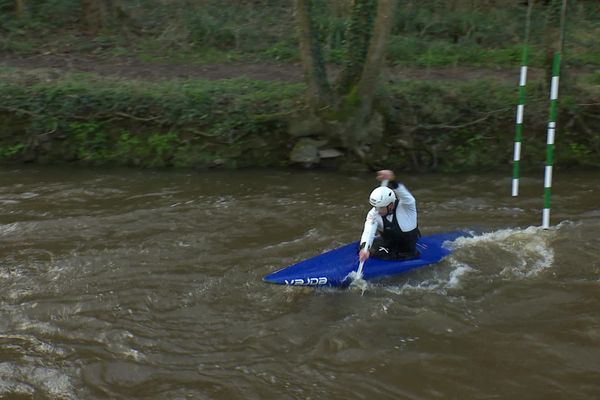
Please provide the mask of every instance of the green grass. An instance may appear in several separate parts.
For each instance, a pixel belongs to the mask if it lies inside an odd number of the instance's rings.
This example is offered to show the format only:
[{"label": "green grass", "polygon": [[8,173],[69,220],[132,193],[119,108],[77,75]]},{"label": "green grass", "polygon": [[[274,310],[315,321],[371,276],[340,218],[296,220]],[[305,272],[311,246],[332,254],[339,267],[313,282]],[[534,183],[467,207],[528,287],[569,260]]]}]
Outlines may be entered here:
[{"label": "green grass", "polygon": [[[244,165],[255,147],[256,137],[275,135],[283,129],[282,116],[294,107],[294,101],[301,97],[303,86],[238,79],[215,81],[189,80],[150,82],[106,78],[84,73],[63,75],[49,74],[42,70],[23,74],[13,69],[3,67],[0,71],[0,117],[7,124],[0,135],[0,159],[12,159],[27,143],[29,136],[49,132],[59,132],[66,138],[60,150],[53,150],[52,155],[57,159],[72,159],[91,164],[120,164],[149,166],[188,165],[205,160],[229,160],[233,156],[237,158],[236,165]],[[270,148],[282,146],[280,141],[267,140],[261,145],[268,154]]]},{"label": "green grass", "polygon": [[[14,0],[0,0],[0,52],[24,56],[41,53],[103,56],[107,58],[129,56],[148,62],[207,63],[267,61],[278,62],[298,62],[298,52],[293,7],[274,0],[255,1],[209,0],[182,5],[178,3],[169,4],[156,0],[140,1],[124,0],[118,2],[127,16],[126,20],[118,20],[94,36],[87,35],[78,0],[48,0],[30,1],[29,18],[18,19],[14,13]],[[418,2],[404,2],[398,7],[388,47],[388,59],[394,65],[434,68],[452,66],[512,67],[519,62],[524,23],[524,6],[518,2],[500,7],[491,2],[441,2],[437,0],[422,0]],[[574,66],[600,66],[600,17],[597,13],[597,0],[581,0],[570,6],[564,61]],[[315,23],[324,45],[326,61],[341,64],[346,48],[347,2],[319,2]],[[543,65],[544,30],[546,23],[544,8],[539,6],[534,14],[531,31],[532,65]],[[339,11],[332,11],[335,3]]]},{"label": "green grass", "polygon": [[[191,79],[149,82],[103,77],[88,73],[62,74],[41,70],[26,72],[10,68],[0,68],[0,160],[10,161],[19,160],[31,139],[43,135],[58,135],[51,148],[43,150],[37,162],[62,162],[69,160],[87,164],[150,166],[206,167],[285,166],[289,152],[296,139],[289,130],[293,120],[306,118],[302,84],[288,84],[240,79],[209,81]],[[514,106],[517,96],[515,84],[482,80],[465,82],[423,81],[404,81],[384,87],[375,106],[385,118],[387,127],[382,140],[391,155],[375,160],[378,164],[394,163],[400,168],[436,168],[449,171],[462,171],[474,168],[500,168],[510,160],[514,127]],[[569,127],[560,145],[563,160],[571,165],[592,165],[598,157],[599,136],[581,130],[579,119],[591,127],[599,110],[589,105],[600,103],[600,75],[596,73],[583,80],[575,81],[576,87],[561,98],[561,126]],[[547,89],[542,85],[532,85],[527,92],[528,151],[523,162],[530,165],[542,159],[545,147],[544,124],[547,119]],[[413,143],[409,148],[398,143]]]},{"label": "green grass", "polygon": [[[495,67],[513,67],[520,64],[522,57],[522,46],[518,44],[503,48],[486,48],[473,43],[454,44],[443,41],[433,41],[420,38],[407,36],[408,37],[391,37],[388,47],[388,61],[395,65],[433,67],[462,66]],[[530,63],[534,65],[543,63],[543,53],[541,49],[534,47],[530,49]]]}]

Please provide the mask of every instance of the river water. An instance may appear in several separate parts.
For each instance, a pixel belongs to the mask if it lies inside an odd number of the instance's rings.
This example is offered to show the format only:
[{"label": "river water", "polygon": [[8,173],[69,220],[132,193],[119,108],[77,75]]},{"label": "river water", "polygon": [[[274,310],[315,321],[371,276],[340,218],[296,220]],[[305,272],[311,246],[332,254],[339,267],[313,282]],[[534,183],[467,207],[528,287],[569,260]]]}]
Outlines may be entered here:
[{"label": "river water", "polygon": [[376,185],[372,174],[352,176],[323,172],[285,171],[156,171],[4,167],[0,174],[0,398],[13,399],[595,399],[600,398],[600,194],[598,173],[555,171],[551,230],[541,230],[542,175],[523,178],[520,198],[510,198],[510,175],[407,175],[403,180],[417,198],[423,234],[459,229],[476,229],[480,234],[453,244],[457,251],[438,265],[366,285],[365,289],[319,289],[277,286],[261,282],[262,275],[359,238],[371,189]]}]

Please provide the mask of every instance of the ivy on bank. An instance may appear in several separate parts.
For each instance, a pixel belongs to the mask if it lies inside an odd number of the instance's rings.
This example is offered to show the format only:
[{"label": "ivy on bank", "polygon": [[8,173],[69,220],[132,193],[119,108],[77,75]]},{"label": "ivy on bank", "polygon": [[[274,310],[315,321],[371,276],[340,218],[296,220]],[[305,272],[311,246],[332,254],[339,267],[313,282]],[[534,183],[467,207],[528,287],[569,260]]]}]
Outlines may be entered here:
[{"label": "ivy on bank", "polygon": [[[324,148],[332,146],[311,131],[290,132],[290,121],[305,118],[302,85],[247,80],[147,82],[125,81],[82,74],[58,76],[48,72],[25,73],[0,69],[0,160],[4,162],[75,163],[98,165],[205,167],[225,166],[230,168],[290,165],[290,151],[301,138],[308,139]],[[369,167],[391,166],[402,169],[461,171],[476,168],[503,168],[510,163],[513,137],[515,86],[486,81],[454,82],[396,81],[388,84],[375,107],[385,119],[385,131],[382,139],[368,149],[367,163]],[[600,132],[595,127],[600,113],[600,87],[591,80],[563,93],[556,154],[558,165],[600,166]],[[528,91],[523,165],[538,168],[543,163],[547,114],[547,89],[539,82]],[[342,155],[332,164],[338,168],[348,161]]]},{"label": "ivy on bank", "polygon": [[254,165],[258,159],[269,165],[277,165],[270,153],[279,154],[282,141],[273,136],[286,129],[277,126],[281,123],[280,111],[294,109],[293,102],[302,89],[297,85],[281,85],[240,79],[213,82],[207,81],[195,81],[156,83],[102,79],[89,75],[77,75],[54,78],[42,74],[19,77],[5,70],[0,89],[0,158],[44,162],[78,161],[83,163],[152,166],[210,166],[226,164],[232,167]]}]

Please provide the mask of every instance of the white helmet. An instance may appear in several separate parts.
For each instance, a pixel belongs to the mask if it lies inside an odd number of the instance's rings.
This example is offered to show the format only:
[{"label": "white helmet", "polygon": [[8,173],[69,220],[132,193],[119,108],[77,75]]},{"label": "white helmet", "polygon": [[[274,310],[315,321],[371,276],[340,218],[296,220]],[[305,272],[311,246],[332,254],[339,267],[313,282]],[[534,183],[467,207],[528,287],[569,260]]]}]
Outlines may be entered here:
[{"label": "white helmet", "polygon": [[387,187],[379,187],[374,189],[370,195],[369,200],[370,204],[374,207],[378,208],[385,207],[392,203],[396,202],[396,197],[394,191]]}]

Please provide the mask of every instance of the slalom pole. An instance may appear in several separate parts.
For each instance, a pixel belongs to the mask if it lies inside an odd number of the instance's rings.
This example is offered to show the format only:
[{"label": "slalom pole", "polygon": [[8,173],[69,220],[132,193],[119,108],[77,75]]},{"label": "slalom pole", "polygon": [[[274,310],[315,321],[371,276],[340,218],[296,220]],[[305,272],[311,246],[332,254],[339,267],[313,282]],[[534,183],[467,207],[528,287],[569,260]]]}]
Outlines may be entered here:
[{"label": "slalom pole", "polygon": [[544,180],[544,205],[542,219],[542,229],[548,229],[550,225],[550,212],[552,180],[554,157],[554,146],[555,138],[558,103],[558,97],[561,57],[561,53],[563,48],[565,25],[567,0],[563,0],[562,5],[560,23],[560,33],[559,48],[554,54],[553,58],[550,97],[550,113],[547,132],[546,157],[546,162]]},{"label": "slalom pole", "polygon": [[523,116],[524,114],[526,87],[529,50],[529,41],[531,18],[532,11],[534,0],[528,0],[528,5],[526,18],[526,22],[524,44],[522,55],[522,60],[520,72],[519,89],[519,96],[517,108],[514,146],[513,167],[512,192],[513,197],[518,196],[519,188],[521,147],[523,127]]}]

